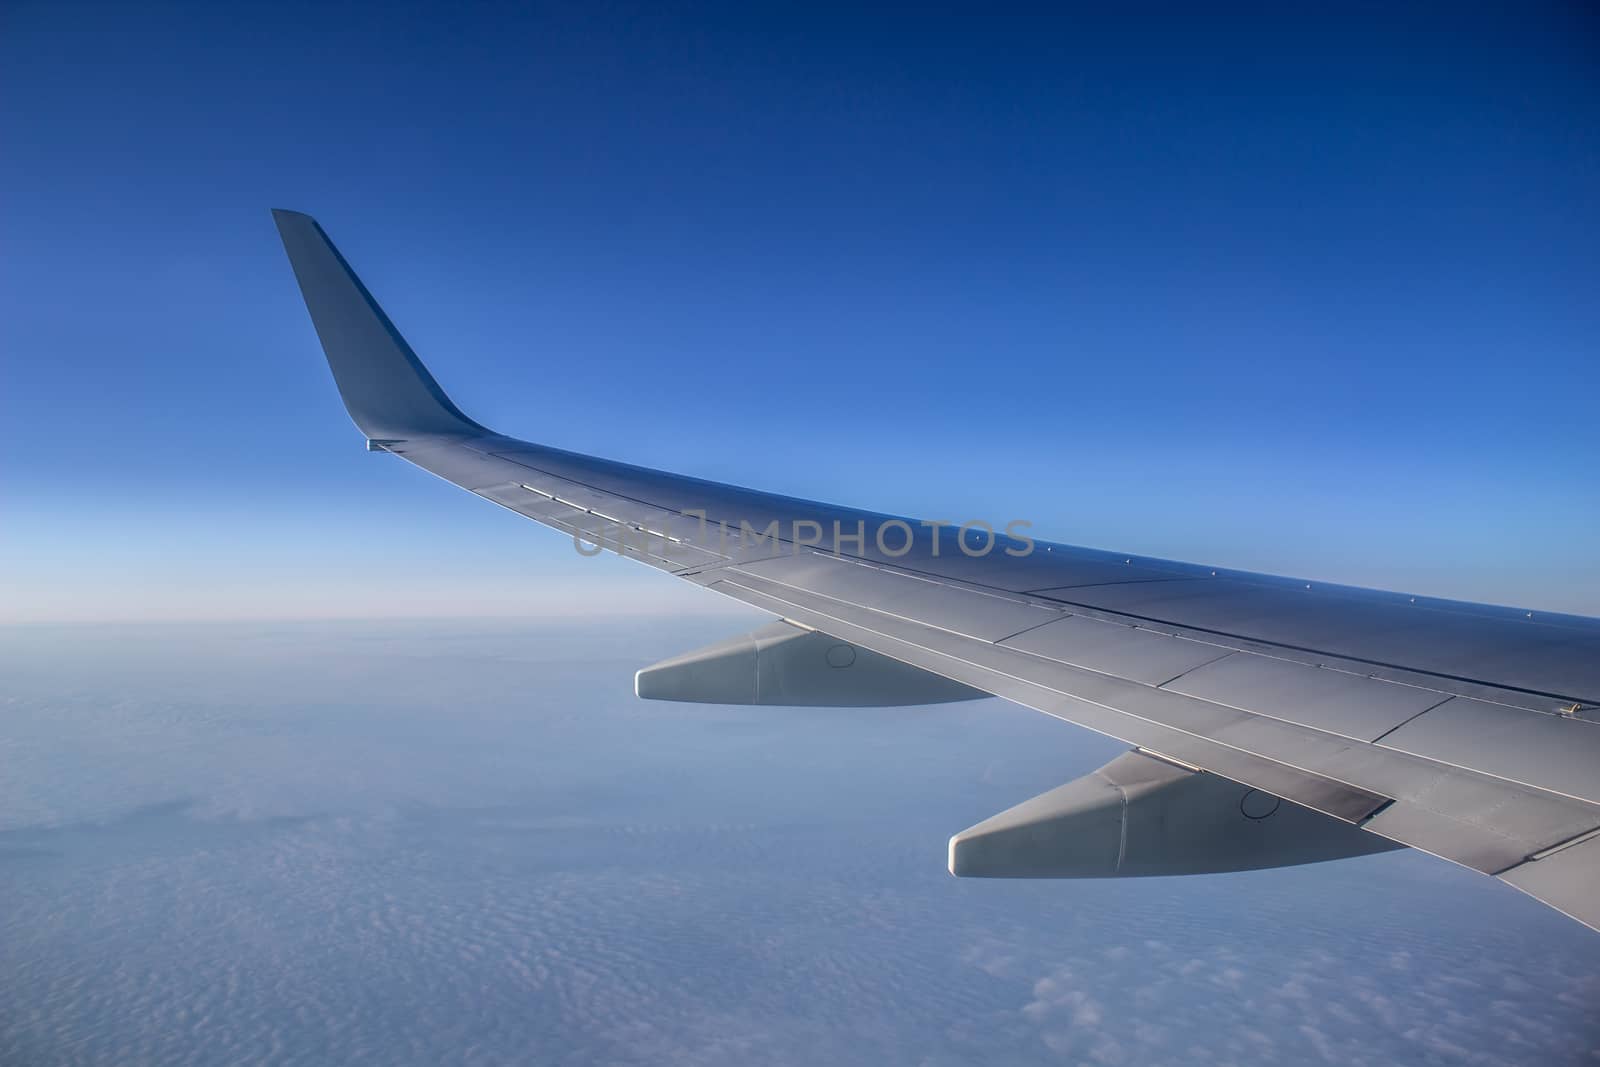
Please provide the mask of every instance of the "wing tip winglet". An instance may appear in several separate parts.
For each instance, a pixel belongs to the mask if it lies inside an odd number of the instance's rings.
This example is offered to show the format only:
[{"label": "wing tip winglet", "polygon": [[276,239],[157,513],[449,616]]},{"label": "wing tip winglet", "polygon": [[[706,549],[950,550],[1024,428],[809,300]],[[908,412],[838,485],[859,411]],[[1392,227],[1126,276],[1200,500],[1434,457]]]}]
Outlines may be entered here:
[{"label": "wing tip winglet", "polygon": [[463,414],[441,389],[313,216],[299,211],[273,207],[273,217],[345,406],[355,423],[369,439],[400,440],[427,434],[481,434],[490,432]]}]

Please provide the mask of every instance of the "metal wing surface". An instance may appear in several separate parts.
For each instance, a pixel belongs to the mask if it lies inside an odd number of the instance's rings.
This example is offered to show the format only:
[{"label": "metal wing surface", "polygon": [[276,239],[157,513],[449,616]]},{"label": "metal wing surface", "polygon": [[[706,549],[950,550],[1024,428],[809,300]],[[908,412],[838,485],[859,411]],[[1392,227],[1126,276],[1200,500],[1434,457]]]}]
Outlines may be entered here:
[{"label": "metal wing surface", "polygon": [[387,451],[491,502],[897,664],[1027,706],[1121,740],[1165,761],[1278,797],[1337,822],[1498,877],[1594,928],[1600,921],[1600,620],[1337,586],[1096,550],[852,509],[647,469],[506,437],[472,421],[452,404],[313,218],[278,210],[276,222],[344,402],[373,449]]}]

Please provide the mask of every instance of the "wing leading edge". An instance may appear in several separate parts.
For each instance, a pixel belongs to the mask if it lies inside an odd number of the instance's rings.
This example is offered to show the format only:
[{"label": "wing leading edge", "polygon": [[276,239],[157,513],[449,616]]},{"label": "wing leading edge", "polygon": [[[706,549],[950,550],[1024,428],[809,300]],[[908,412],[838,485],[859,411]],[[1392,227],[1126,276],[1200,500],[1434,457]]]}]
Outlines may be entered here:
[{"label": "wing leading edge", "polygon": [[964,548],[963,530],[689,478],[519,441],[481,427],[451,402],[314,220],[297,212],[273,213],[345,406],[370,442],[492,502],[880,656],[1037,709],[1358,828],[1498,877],[1591,926],[1600,923],[1600,724],[1590,720],[1600,699],[1600,621],[1332,586],[997,535],[979,556]]}]

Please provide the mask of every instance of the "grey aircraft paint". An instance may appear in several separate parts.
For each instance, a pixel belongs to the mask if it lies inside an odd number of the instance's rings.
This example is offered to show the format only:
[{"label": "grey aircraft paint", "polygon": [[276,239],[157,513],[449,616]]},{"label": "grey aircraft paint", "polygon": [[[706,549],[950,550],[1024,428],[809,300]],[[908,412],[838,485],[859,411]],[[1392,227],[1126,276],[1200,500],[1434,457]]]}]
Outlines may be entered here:
[{"label": "grey aircraft paint", "polygon": [[[504,437],[473,422],[452,404],[313,219],[279,210],[274,216],[345,405],[369,442],[478,495],[578,539],[611,541],[620,552],[867,654],[908,668],[862,671],[863,689],[851,695],[830,678],[829,702],[892,703],[927,686],[925,675],[1020,703],[1135,745],[1151,760],[1183,771],[1126,787],[1123,762],[976,826],[952,841],[952,866],[963,873],[1059,874],[1126,873],[1240,869],[1353,854],[1393,843],[1415,847],[1502,879],[1594,928],[1600,925],[1600,620],[1335,586],[1037,541],[999,535],[981,555],[968,552],[960,530],[659,472]],[[1074,818],[1105,822],[1121,804],[1120,831],[1136,835],[1111,871],[1075,860],[1060,830]],[[975,843],[1032,816],[1038,857],[990,848],[1011,858],[982,869]],[[1164,837],[1163,817],[1188,808],[1206,848]],[[1239,817],[1251,794],[1285,800],[1284,819]],[[796,696],[821,684],[799,672],[788,682]],[[729,536],[747,528],[771,537]],[[918,534],[902,551],[902,529]]]}]

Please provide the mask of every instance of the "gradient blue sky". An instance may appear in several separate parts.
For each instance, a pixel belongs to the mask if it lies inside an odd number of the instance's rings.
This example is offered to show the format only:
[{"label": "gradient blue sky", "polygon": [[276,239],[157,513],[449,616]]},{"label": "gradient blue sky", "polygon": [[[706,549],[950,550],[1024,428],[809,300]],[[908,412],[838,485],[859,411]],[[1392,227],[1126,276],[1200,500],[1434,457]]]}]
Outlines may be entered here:
[{"label": "gradient blue sky", "polygon": [[1600,435],[1593,422],[1600,309],[1600,32],[1581,6],[1195,18],[1146,10],[1123,21],[728,7],[670,18],[643,6],[429,7],[18,4],[0,14],[0,584],[0,620],[721,611],[709,596],[617,560],[579,560],[567,542],[381,455],[368,455],[339,405],[267,213],[275,205],[316,214],[459,404],[484,423],[535,440],[720,479],[909,514],[1030,520],[1052,539],[1444,595],[1600,614]]}]

